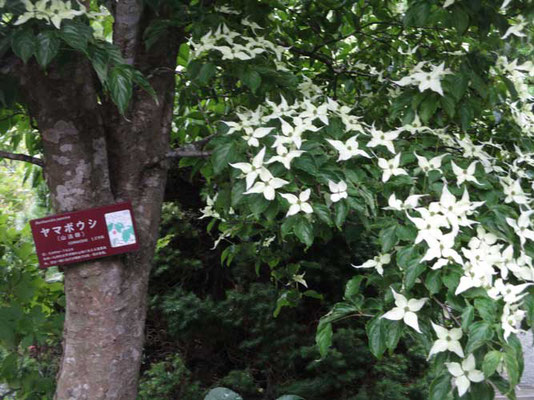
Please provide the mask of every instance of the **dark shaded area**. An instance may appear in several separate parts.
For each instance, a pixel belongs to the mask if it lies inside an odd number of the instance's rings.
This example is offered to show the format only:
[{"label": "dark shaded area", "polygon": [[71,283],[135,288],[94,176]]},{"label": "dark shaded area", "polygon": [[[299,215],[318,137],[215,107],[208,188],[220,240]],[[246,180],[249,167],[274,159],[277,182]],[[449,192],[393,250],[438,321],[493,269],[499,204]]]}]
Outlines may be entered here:
[{"label": "dark shaded area", "polygon": [[283,394],[297,394],[308,400],[330,399],[365,400],[369,399],[414,400],[425,398],[424,353],[411,342],[402,342],[395,354],[378,361],[368,352],[364,318],[350,318],[335,325],[334,346],[326,358],[322,360],[314,344],[315,332],[320,317],[327,313],[331,305],[342,298],[344,282],[355,273],[348,265],[355,260],[343,239],[334,237],[327,243],[315,245],[306,253],[292,254],[292,260],[308,260],[305,278],[309,287],[324,295],[324,300],[303,297],[295,307],[284,307],[277,319],[272,315],[278,298],[285,288],[272,284],[269,267],[260,268],[258,276],[250,259],[237,257],[231,267],[221,266],[220,255],[225,243],[212,250],[214,238],[205,230],[209,221],[198,219],[198,212],[184,211],[170,203],[164,207],[161,237],[170,239],[167,246],[160,248],[150,282],[150,309],[147,322],[147,336],[139,399],[172,399],[191,400],[202,399],[209,387],[226,386],[242,395],[245,400],[274,399]]}]

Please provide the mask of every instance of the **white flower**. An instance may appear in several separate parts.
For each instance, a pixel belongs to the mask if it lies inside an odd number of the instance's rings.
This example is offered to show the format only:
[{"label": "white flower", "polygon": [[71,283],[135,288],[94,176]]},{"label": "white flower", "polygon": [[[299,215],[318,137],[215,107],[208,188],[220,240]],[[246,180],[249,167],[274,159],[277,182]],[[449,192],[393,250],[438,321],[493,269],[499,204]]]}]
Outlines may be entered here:
[{"label": "white flower", "polygon": [[367,147],[371,148],[376,146],[381,145],[385,146],[391,153],[396,154],[394,147],[393,142],[398,137],[400,132],[396,130],[388,132],[383,132],[372,127],[371,132],[372,139],[367,143]]},{"label": "white flower", "polygon": [[353,267],[358,269],[361,268],[375,268],[380,275],[383,275],[383,266],[390,263],[391,259],[391,255],[389,254],[380,254],[378,255],[372,259],[365,262],[361,265],[357,266],[356,265],[352,265]]},{"label": "white flower", "polygon": [[326,139],[339,153],[339,157],[337,161],[344,161],[356,156],[360,155],[369,158],[371,157],[363,150],[359,149],[359,145],[357,141],[357,136],[349,138],[344,144],[342,141],[336,140]]},{"label": "white flower", "polygon": [[388,198],[388,207],[384,207],[384,209],[397,210],[397,211],[406,210],[412,209],[418,206],[419,199],[427,195],[411,195],[403,202],[399,199],[397,199],[394,193]]},{"label": "white flower", "polygon": [[517,204],[528,204],[529,198],[525,194],[521,186],[519,179],[512,181],[508,178],[509,179],[501,179],[501,184],[503,187],[504,194],[506,195],[505,202],[507,203],[514,202]]},{"label": "white flower", "polygon": [[456,250],[453,249],[455,241],[456,232],[453,231],[436,240],[434,239],[428,240],[429,248],[421,261],[429,261],[438,258],[437,262],[432,267],[432,269],[438,269],[446,265],[452,260],[458,264],[463,265],[463,260]]},{"label": "white flower", "polygon": [[338,182],[337,184],[329,180],[328,185],[329,183],[329,188],[332,194],[330,196],[331,201],[335,203],[344,198],[348,198],[347,189],[347,184],[343,181]]},{"label": "white flower", "polygon": [[305,152],[301,150],[289,150],[281,145],[276,148],[278,155],[270,158],[265,164],[270,164],[274,162],[279,162],[283,164],[286,169],[290,170],[292,160],[301,156]]},{"label": "white flower", "polygon": [[308,189],[300,193],[298,197],[292,194],[282,194],[280,195],[290,203],[290,207],[286,216],[290,216],[296,214],[301,211],[309,214],[313,212],[311,205],[307,202],[310,197],[311,191],[312,190]]},{"label": "white flower", "polygon": [[469,389],[471,382],[480,382],[484,380],[484,376],[482,372],[475,369],[475,358],[471,353],[467,358],[463,360],[461,364],[454,362],[449,363],[445,363],[450,373],[454,378],[454,382],[458,389],[458,393],[460,397],[464,395]]},{"label": "white flower", "polygon": [[424,208],[417,208],[416,210],[421,216],[421,218],[408,216],[408,217],[416,226],[419,231],[414,244],[420,243],[423,239],[430,245],[432,241],[438,240],[444,235],[440,229],[440,228],[449,226],[447,219],[442,215],[438,213],[432,212]]},{"label": "white flower", "polygon": [[230,164],[233,168],[240,169],[246,176],[246,189],[250,189],[250,188],[261,173],[266,177],[270,176],[270,172],[263,166],[263,161],[265,154],[265,148],[264,146],[257,155],[253,158],[252,163],[240,163]]},{"label": "white flower", "polygon": [[396,307],[384,314],[381,318],[384,318],[392,320],[403,320],[407,325],[411,327],[418,332],[421,333],[418,323],[418,318],[415,313],[420,310],[428,299],[427,298],[415,299],[411,299],[409,300],[404,296],[395,292],[393,289],[391,289],[393,293],[395,300]]},{"label": "white flower", "polygon": [[443,8],[446,8],[452,5],[453,3],[454,5],[455,0],[445,0],[445,3],[443,4]]},{"label": "white flower", "polygon": [[521,245],[524,245],[527,239],[534,241],[534,230],[529,229],[531,224],[530,221],[530,217],[534,212],[534,211],[530,211],[526,212],[522,212],[517,221],[511,218],[506,218],[507,223],[513,228],[516,234],[520,239]]},{"label": "white flower", "polygon": [[466,170],[459,167],[451,160],[451,164],[453,171],[457,178],[457,186],[461,185],[463,182],[468,181],[476,183],[480,185],[480,183],[476,179],[474,175],[476,168],[477,161],[472,162]]},{"label": "white flower", "polygon": [[493,287],[488,291],[488,295],[495,300],[499,299],[502,297],[505,303],[511,304],[520,301],[524,297],[529,293],[522,293],[526,288],[532,285],[531,283],[524,284],[518,285],[513,285],[508,283],[504,283],[502,279],[498,278],[495,282]]},{"label": "white flower", "polygon": [[431,72],[426,72],[422,70],[423,63],[419,63],[414,69],[415,72],[409,76],[405,77],[398,81],[396,83],[402,86],[409,85],[413,85],[417,84],[420,92],[422,92],[429,89],[438,93],[442,96],[444,95],[441,85],[441,80],[444,75],[453,73],[448,69],[444,69],[444,62],[438,66],[432,66],[433,68]]},{"label": "white flower", "polygon": [[429,353],[428,358],[437,353],[446,351],[450,351],[456,353],[459,357],[464,358],[464,353],[462,347],[459,341],[462,336],[462,330],[459,328],[454,328],[449,330],[433,323],[432,322],[432,326],[436,333],[438,338],[434,343]]},{"label": "white flower", "polygon": [[514,35],[518,37],[524,37],[527,35],[521,31],[525,28],[527,23],[522,16],[518,16],[517,21],[518,19],[518,22],[514,24],[511,25],[501,39],[505,39],[511,35]]},{"label": "white flower", "polygon": [[421,170],[426,174],[431,171],[433,170],[437,170],[441,172],[441,167],[442,159],[448,155],[449,154],[445,154],[438,156],[437,156],[429,160],[422,156],[417,155],[414,151],[414,154],[418,160],[418,164]]},{"label": "white flower", "polygon": [[501,317],[501,325],[504,332],[504,337],[507,341],[511,333],[518,333],[520,330],[520,325],[526,314],[525,311],[519,309],[518,305],[505,304],[503,309],[503,313]]},{"label": "white flower", "polygon": [[253,187],[244,193],[245,194],[262,193],[266,199],[270,201],[274,200],[277,189],[289,183],[288,181],[278,178],[274,177],[268,170],[266,174],[260,174],[260,178],[263,182],[256,182]]},{"label": "white flower", "polygon": [[212,217],[217,219],[221,218],[220,214],[215,210],[214,209],[215,202],[218,196],[218,192],[212,199],[208,194],[206,201],[206,206],[201,210],[202,214],[202,216],[198,218],[201,219],[209,217]]},{"label": "white flower", "polygon": [[248,145],[254,147],[258,147],[259,143],[258,139],[262,138],[268,135],[274,128],[270,127],[266,128],[262,127],[254,129],[250,127],[244,127],[245,135],[243,135],[243,139],[246,141]]},{"label": "white flower", "polygon": [[383,170],[382,182],[387,182],[391,176],[405,175],[409,175],[403,168],[399,168],[401,153],[398,153],[393,159],[387,160],[380,158],[378,159],[378,163],[379,167]]}]

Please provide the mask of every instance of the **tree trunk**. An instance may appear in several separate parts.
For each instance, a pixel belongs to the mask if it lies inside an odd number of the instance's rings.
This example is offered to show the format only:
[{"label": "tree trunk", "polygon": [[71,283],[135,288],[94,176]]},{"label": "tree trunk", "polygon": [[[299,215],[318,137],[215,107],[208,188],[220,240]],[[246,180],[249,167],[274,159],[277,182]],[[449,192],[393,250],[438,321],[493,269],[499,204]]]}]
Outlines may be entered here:
[{"label": "tree trunk", "polygon": [[[127,61],[151,77],[150,82],[157,94],[157,101],[141,90],[135,91],[127,116],[121,116],[113,105],[104,103],[98,93],[99,83],[87,60],[83,56],[75,57],[65,66],[52,65],[45,74],[35,63],[20,67],[19,80],[32,116],[37,122],[43,144],[44,174],[56,212],[66,212],[129,200],[133,203],[138,232],[139,252],[65,266],[66,315],[63,342],[63,356],[58,376],[55,400],[132,400],[136,399],[138,375],[142,356],[148,279],[157,236],[168,166],[166,161],[174,98],[174,69],[179,39],[166,37],[166,44],[159,44],[149,55],[138,42],[140,14],[137,1],[121,0],[115,7],[116,41]],[[119,7],[126,7],[122,15]]]}]

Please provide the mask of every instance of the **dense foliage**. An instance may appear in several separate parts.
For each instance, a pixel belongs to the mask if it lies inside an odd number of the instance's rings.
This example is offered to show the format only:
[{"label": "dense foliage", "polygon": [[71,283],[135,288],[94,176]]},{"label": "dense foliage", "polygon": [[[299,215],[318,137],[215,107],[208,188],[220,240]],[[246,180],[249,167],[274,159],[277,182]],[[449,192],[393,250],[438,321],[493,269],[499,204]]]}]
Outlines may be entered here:
[{"label": "dense foliage", "polygon": [[[185,32],[191,40],[179,47],[174,138],[176,146],[209,140],[210,159],[182,159],[179,165],[202,177],[206,202],[202,215],[211,220],[207,230],[218,233],[215,242],[222,264],[238,269],[241,263],[278,287],[274,316],[294,311],[326,296],[324,272],[329,274],[332,260],[323,258],[316,246],[325,246],[337,265],[345,263],[346,271],[338,279],[349,281],[334,299],[339,300],[318,324],[316,340],[320,356],[327,360],[332,343],[347,341],[363,318],[370,351],[378,358],[397,349],[402,341],[420,343],[428,357],[432,379],[430,399],[458,398],[493,399],[496,387],[512,399],[523,368],[521,347],[515,334],[534,323],[532,195],[532,169],[534,162],[531,80],[534,73],[531,44],[533,6],[531,1],[456,0],[364,1],[351,2],[311,1],[160,2],[144,1],[156,14],[168,7],[167,18],[155,21],[144,33],[146,47],[175,28]],[[150,92],[143,74],[129,66],[109,41],[109,18],[102,2],[92,1],[90,10],[78,3],[52,1],[2,0],[1,53],[12,52],[24,62],[36,62],[44,68],[54,60],[60,63],[76,52],[89,59],[102,84],[102,98],[110,97],[122,112],[126,110],[135,84]],[[201,295],[178,292],[160,298],[157,308],[166,313],[201,309]],[[225,318],[224,309],[199,319],[193,313],[169,324],[169,331],[185,336],[188,323],[236,324],[235,316]],[[8,76],[1,86],[7,129],[25,119],[11,118],[22,108]],[[252,390],[253,372],[238,372],[227,378],[242,381],[241,391]],[[173,357],[163,360],[184,380],[189,376],[181,360]],[[229,306],[247,308],[239,290],[228,294]],[[274,289],[255,288],[249,294],[269,299]],[[344,326],[356,316],[359,323]],[[37,154],[39,145],[28,148]]]}]

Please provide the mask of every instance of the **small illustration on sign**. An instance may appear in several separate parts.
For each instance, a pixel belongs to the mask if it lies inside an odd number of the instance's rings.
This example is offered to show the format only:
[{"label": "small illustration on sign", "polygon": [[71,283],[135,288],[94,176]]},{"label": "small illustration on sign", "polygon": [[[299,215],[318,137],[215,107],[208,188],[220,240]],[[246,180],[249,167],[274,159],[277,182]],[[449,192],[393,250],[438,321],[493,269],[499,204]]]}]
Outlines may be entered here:
[{"label": "small illustration on sign", "polygon": [[136,241],[132,219],[129,209],[106,214],[105,217],[110,242],[112,247],[120,247],[136,243]]}]

